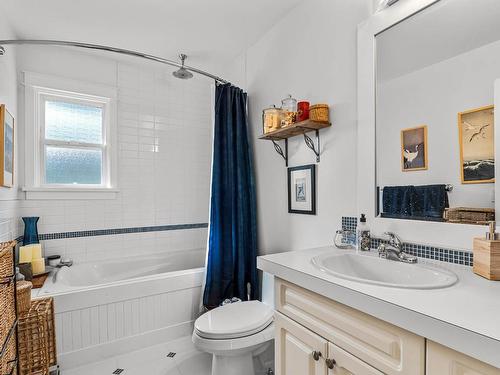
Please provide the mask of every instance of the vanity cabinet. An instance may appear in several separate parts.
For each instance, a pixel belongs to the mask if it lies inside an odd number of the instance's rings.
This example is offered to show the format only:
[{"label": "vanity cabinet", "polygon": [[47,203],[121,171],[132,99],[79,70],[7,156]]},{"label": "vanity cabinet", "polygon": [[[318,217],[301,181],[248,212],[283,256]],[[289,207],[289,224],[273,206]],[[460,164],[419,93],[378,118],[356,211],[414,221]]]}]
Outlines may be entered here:
[{"label": "vanity cabinet", "polygon": [[431,341],[330,299],[275,277],[276,333],[276,375],[384,375],[500,375],[500,370],[477,360]]},{"label": "vanity cabinet", "polygon": [[[425,371],[425,339],[409,332],[327,298],[280,279],[275,279],[276,295],[276,308],[278,312],[301,325],[311,332],[328,341],[331,351],[338,354],[339,359],[333,359],[351,364],[357,361],[355,369],[366,365],[375,372],[362,371],[361,373],[374,374],[384,373],[390,375],[423,375]],[[282,342],[281,338],[276,341],[276,353],[286,356],[286,348],[282,348]],[[289,375],[289,373],[277,371],[278,375]],[[309,356],[313,350],[322,350],[318,348],[310,350]]]},{"label": "vanity cabinet", "polygon": [[500,375],[500,370],[468,356],[441,345],[428,340],[427,343],[427,366],[426,375],[440,375],[444,374],[451,375]]}]

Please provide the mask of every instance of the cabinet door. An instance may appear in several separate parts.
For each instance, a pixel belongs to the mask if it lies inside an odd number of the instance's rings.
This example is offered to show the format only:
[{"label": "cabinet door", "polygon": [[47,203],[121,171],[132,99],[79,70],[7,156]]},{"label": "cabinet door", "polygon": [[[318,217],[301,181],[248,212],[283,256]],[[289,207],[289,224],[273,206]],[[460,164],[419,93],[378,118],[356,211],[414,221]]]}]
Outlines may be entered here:
[{"label": "cabinet door", "polygon": [[333,368],[329,370],[328,375],[383,375],[383,373],[379,371],[355,357],[344,350],[333,344],[329,343],[328,346],[328,361],[333,364]]},{"label": "cabinet door", "polygon": [[430,341],[427,341],[427,375],[500,375],[500,369],[496,368],[451,349]]},{"label": "cabinet door", "polygon": [[[275,363],[277,375],[327,375],[327,368],[325,364],[325,360],[328,348],[326,340],[315,334],[302,326],[277,312],[275,318],[276,335],[275,338],[275,351],[276,359]],[[315,360],[313,354],[315,351],[321,353],[321,357]]]}]

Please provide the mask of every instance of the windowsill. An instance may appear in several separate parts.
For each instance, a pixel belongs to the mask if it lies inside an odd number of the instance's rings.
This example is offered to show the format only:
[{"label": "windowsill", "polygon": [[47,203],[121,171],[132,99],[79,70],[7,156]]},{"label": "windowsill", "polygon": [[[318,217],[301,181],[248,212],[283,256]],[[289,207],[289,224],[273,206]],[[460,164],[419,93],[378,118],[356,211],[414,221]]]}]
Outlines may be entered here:
[{"label": "windowsill", "polygon": [[56,187],[52,188],[46,187],[23,187],[22,191],[25,193],[27,200],[94,200],[115,199],[120,190],[114,188],[90,187],[83,188],[81,187]]}]

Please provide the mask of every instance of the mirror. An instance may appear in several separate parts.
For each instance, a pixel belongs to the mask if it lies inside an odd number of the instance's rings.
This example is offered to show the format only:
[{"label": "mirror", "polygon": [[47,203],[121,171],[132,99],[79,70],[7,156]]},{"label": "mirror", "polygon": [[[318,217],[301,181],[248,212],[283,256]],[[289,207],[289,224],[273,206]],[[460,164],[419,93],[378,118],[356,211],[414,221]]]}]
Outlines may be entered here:
[{"label": "mirror", "polygon": [[493,0],[472,1],[468,0],[441,0],[377,35],[376,44],[376,212],[381,217],[474,224],[485,224],[494,218],[494,83],[500,76],[500,2]]}]

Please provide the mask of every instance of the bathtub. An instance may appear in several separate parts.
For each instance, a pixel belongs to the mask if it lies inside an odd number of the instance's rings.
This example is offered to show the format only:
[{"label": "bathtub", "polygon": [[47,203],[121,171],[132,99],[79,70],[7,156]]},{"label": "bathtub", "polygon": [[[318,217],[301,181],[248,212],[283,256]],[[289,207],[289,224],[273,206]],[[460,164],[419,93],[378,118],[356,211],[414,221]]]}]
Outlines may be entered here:
[{"label": "bathtub", "polygon": [[63,370],[79,366],[91,361],[96,361],[111,356],[121,354],[147,346],[169,341],[192,333],[192,324],[198,315],[201,298],[201,290],[204,272],[205,249],[197,249],[144,256],[77,264],[59,269],[55,282],[52,273],[44,285],[35,296],[41,297],[50,296],[54,298],[55,308],[56,342],[58,354],[58,361]]}]

